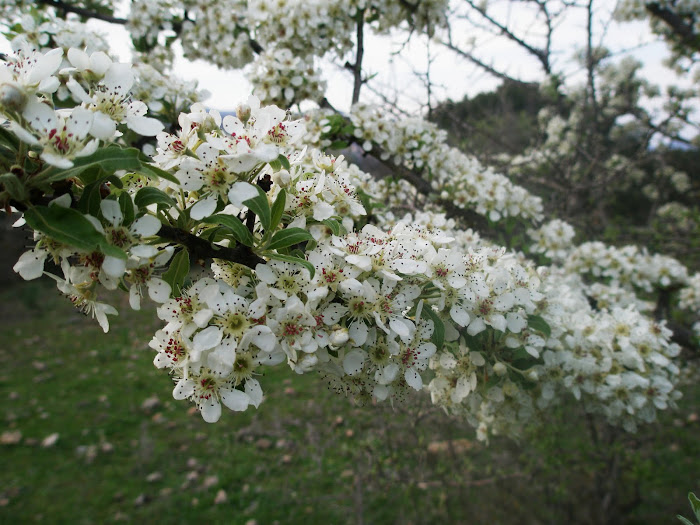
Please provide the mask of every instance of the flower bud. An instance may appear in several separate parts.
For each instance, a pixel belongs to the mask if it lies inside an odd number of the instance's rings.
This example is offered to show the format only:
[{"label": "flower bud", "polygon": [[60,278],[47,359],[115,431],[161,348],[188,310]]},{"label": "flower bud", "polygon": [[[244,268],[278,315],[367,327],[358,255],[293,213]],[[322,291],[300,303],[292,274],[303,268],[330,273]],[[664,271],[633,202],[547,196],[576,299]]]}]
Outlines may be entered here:
[{"label": "flower bud", "polygon": [[511,382],[507,382],[503,387],[503,391],[505,396],[508,397],[515,397],[519,392],[519,390],[516,384]]},{"label": "flower bud", "polygon": [[289,172],[285,169],[281,169],[281,170],[273,174],[272,178],[274,183],[279,186],[285,188],[289,186],[291,180],[291,176]]},{"label": "flower bud", "polygon": [[236,109],[236,115],[239,120],[243,123],[247,122],[251,115],[251,109],[249,105],[245,104],[240,104]]},{"label": "flower bud", "polygon": [[330,343],[334,346],[339,346],[344,344],[348,342],[349,338],[349,331],[345,328],[341,328],[332,332],[330,336]]},{"label": "flower bud", "polygon": [[218,131],[220,127],[212,116],[207,115],[200,124],[198,129],[198,133],[204,135],[211,132]]},{"label": "flower bud", "polygon": [[6,109],[12,111],[21,112],[27,104],[27,95],[22,89],[15,85],[6,83],[0,86],[0,108]]},{"label": "flower bud", "polygon": [[527,374],[527,378],[532,381],[538,381],[539,379],[539,377],[536,371],[534,370],[530,370]]},{"label": "flower bud", "polygon": [[507,373],[507,369],[505,365],[501,362],[498,362],[493,365],[493,370],[495,374],[499,376],[503,376]]}]

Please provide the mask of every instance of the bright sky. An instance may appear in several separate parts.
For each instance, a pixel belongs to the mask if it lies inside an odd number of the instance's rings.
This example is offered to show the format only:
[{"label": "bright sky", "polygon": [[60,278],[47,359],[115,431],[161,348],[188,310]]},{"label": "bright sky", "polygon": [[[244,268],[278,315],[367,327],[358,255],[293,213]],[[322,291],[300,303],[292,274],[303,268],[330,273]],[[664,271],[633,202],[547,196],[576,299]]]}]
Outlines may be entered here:
[{"label": "bright sky", "polygon": [[[391,36],[368,36],[365,47],[364,70],[369,74],[377,74],[369,86],[392,96],[399,94],[401,107],[417,114],[427,97],[424,85],[414,72],[424,73],[427,68],[428,48],[432,57],[431,78],[434,85],[434,96],[439,100],[450,98],[456,100],[495,88],[500,81],[440,45],[423,37],[415,37],[397,54],[405,39],[404,31]],[[597,2],[599,13],[595,26],[597,39],[601,41],[603,30],[605,45],[615,53],[625,50],[644,64],[643,74],[655,84],[667,84],[677,79],[660,63],[666,54],[663,44],[656,42],[644,22],[605,24],[616,2],[607,0]],[[541,69],[536,61],[506,39],[483,31],[474,30],[473,26],[458,22],[453,27],[453,37],[456,43],[467,48],[467,42],[473,38],[477,56],[497,69],[524,80],[539,80]],[[232,110],[251,93],[251,86],[241,71],[223,71],[200,60],[193,62],[182,59],[180,53],[175,65],[175,73],[182,78],[198,80],[200,88],[210,91],[211,97],[206,100],[207,105],[222,110]],[[574,48],[585,43],[586,18],[584,10],[571,10],[555,31],[553,51],[554,69],[575,82],[583,81],[585,72],[572,59]],[[352,87],[351,74],[328,61],[323,61],[323,73],[328,83],[327,97],[334,106],[342,110],[349,109]],[[500,0],[494,0],[489,5],[489,11],[502,19],[518,22],[513,26],[521,34],[527,34],[526,40],[538,43],[537,26],[528,16],[529,11],[521,4]],[[116,54],[123,60],[130,59],[130,44],[124,27],[91,20],[95,28],[108,35]],[[371,100],[372,96],[365,87],[362,99]]]}]

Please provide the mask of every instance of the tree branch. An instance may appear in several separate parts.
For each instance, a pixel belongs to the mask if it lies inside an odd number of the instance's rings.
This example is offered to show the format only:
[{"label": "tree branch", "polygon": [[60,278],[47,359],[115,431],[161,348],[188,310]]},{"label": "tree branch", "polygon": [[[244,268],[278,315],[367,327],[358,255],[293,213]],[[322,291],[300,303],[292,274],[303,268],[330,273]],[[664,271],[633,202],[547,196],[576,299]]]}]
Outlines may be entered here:
[{"label": "tree branch", "polygon": [[502,24],[489,15],[484,8],[478,6],[473,0],[465,0],[468,5],[474,9],[485,19],[501,32],[501,34],[517,44],[539,60],[546,74],[550,75],[551,71],[548,53],[544,50],[535,47],[529,44],[515,34],[503,24]]},{"label": "tree branch", "polygon": [[447,42],[440,40],[439,43],[486,71],[497,78],[502,80],[524,85],[528,83],[512,77],[498,70],[475,57],[471,54],[457,47],[450,41]]},{"label": "tree branch", "polygon": [[357,46],[355,62],[353,68],[354,81],[352,99],[352,104],[359,102],[360,92],[363,82],[361,77],[362,69],[362,63],[364,51],[364,9],[358,11],[357,16],[357,30],[356,34],[357,42]]},{"label": "tree branch", "polygon": [[682,17],[670,10],[661,6],[658,2],[654,2],[645,4],[646,10],[653,16],[663,21],[671,30],[674,34],[680,38],[682,42],[695,50],[700,50],[700,44],[693,28],[693,25],[685,21]]},{"label": "tree branch", "polygon": [[66,13],[73,13],[82,17],[96,19],[116,24],[125,25],[127,20],[109,15],[103,14],[87,9],[67,3],[62,0],[37,0],[37,3],[53,7]]},{"label": "tree branch", "polygon": [[214,245],[199,237],[189,232],[167,225],[162,225],[157,235],[167,240],[172,241],[186,247],[191,256],[196,260],[212,259],[213,258],[222,259],[240,264],[253,269],[259,264],[264,264],[265,260],[256,255],[249,247],[240,244],[233,248]]}]

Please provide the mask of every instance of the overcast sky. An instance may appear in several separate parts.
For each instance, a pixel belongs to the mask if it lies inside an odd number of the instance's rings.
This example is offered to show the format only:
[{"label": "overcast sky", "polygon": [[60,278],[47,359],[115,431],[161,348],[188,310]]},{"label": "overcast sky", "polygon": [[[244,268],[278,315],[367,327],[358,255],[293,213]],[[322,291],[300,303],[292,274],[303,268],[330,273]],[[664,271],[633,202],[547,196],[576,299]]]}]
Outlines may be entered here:
[{"label": "overcast sky", "polygon": [[[363,65],[367,74],[377,74],[369,86],[390,94],[399,92],[401,106],[410,112],[417,114],[426,99],[426,90],[414,71],[426,72],[428,49],[433,59],[430,76],[434,85],[434,97],[440,100],[448,98],[456,100],[495,88],[500,81],[435,42],[429,43],[426,37],[415,37],[396,54],[405,40],[405,32],[397,32],[392,36],[367,35],[366,50]],[[599,13],[596,22],[596,40],[600,41],[605,30],[604,43],[611,51],[618,53],[624,50],[644,63],[644,75],[655,83],[664,85],[676,79],[661,63],[666,53],[664,46],[651,35],[645,22],[606,24],[616,1],[600,0],[597,4]],[[472,38],[475,42],[476,54],[483,60],[498,69],[523,80],[541,80],[541,69],[536,61],[506,39],[475,29],[470,25],[456,23],[453,27],[453,36],[456,43],[464,44]],[[206,102],[209,106],[222,110],[231,110],[251,93],[251,86],[241,71],[223,71],[202,61],[191,62],[178,58],[174,71],[179,77],[198,80],[200,88],[208,89],[212,96]],[[586,19],[584,9],[570,11],[566,18],[561,21],[554,34],[553,57],[554,70],[564,74],[569,85],[584,80],[584,72],[572,59],[576,46],[581,47],[585,41]],[[539,29],[522,5],[500,0],[489,3],[489,11],[504,20],[508,19],[520,35],[527,35],[526,39],[537,44]],[[324,78],[328,81],[328,98],[335,107],[344,110],[349,109],[352,87],[352,75],[328,60],[322,64]],[[123,60],[130,59],[130,44],[124,27],[91,20],[93,27],[107,34],[116,54]],[[372,100],[371,94],[366,88],[362,99]]]}]

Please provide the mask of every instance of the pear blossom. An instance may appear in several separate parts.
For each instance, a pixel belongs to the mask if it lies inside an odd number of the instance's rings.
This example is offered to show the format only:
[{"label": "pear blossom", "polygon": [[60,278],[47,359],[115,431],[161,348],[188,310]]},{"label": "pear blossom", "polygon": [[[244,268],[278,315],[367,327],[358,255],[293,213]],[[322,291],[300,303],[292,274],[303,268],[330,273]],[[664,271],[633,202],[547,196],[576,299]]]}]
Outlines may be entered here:
[{"label": "pear blossom", "polygon": [[[155,136],[163,130],[163,124],[156,119],[145,116],[148,107],[142,102],[131,98],[130,91],[134,81],[134,77],[130,64],[111,63],[98,83],[91,89],[91,93],[86,92],[82,85],[74,80],[67,85],[74,97],[85,105],[89,109],[94,112],[94,123],[91,130],[92,135],[103,140],[112,140],[117,132],[117,125],[124,123],[128,128],[141,135],[148,136]],[[88,59],[78,52],[71,52],[69,58],[75,63],[82,67],[93,67],[96,74],[104,70],[107,58],[95,53]]]},{"label": "pear blossom", "polygon": [[81,107],[77,107],[70,110],[60,110],[56,111],[49,106],[35,99],[31,99],[24,108],[23,115],[32,130],[25,129],[15,122],[11,122],[11,129],[21,140],[41,150],[40,158],[49,164],[61,168],[69,168],[73,166],[73,159],[90,155],[96,152],[99,144],[97,139],[89,140],[88,135],[91,131],[93,126],[93,113]]}]

